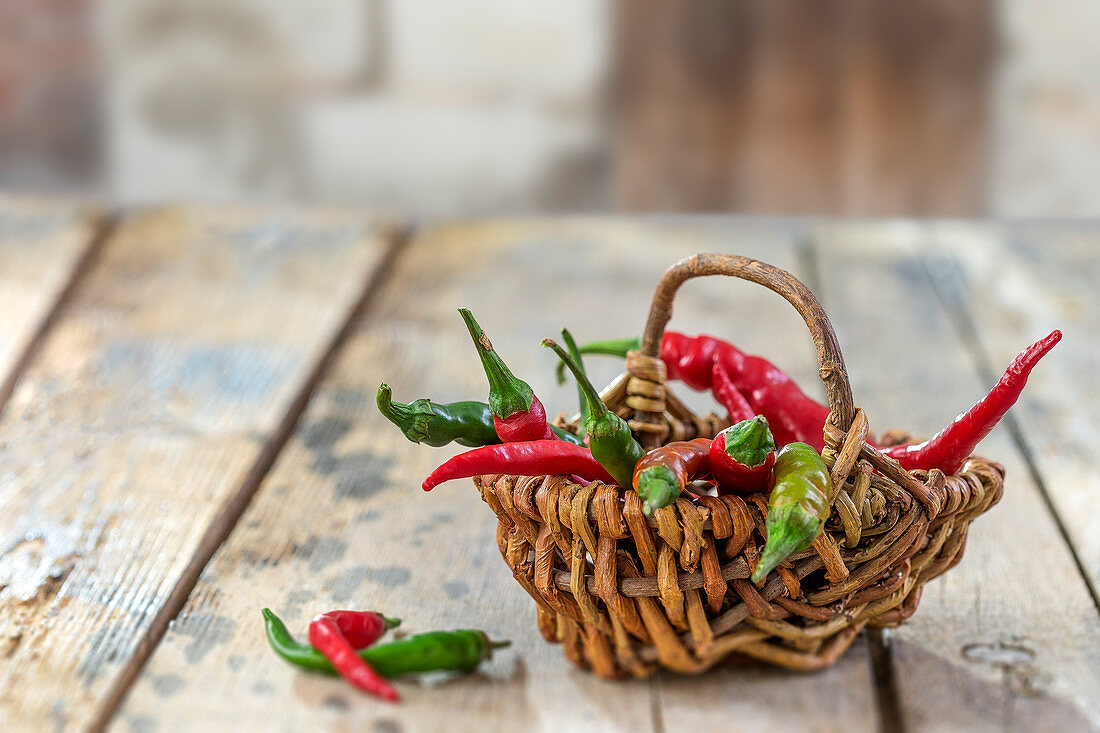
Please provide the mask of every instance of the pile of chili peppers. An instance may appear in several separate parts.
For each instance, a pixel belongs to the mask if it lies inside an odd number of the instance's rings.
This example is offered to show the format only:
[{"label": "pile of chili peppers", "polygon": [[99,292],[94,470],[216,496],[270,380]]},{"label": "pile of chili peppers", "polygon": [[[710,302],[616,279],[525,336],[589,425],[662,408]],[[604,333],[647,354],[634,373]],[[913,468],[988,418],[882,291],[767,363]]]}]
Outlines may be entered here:
[{"label": "pile of chili peppers", "polygon": [[268,642],[274,651],[286,661],[300,668],[330,674],[339,674],[360,690],[391,702],[399,701],[399,693],[386,679],[405,675],[441,671],[471,671],[492,655],[492,650],[509,646],[507,641],[492,642],[481,630],[437,631],[414,635],[385,644],[374,644],[386,631],[399,625],[401,621],[370,611],[336,610],[316,616],[309,625],[309,645],[295,640],[281,619],[268,608],[262,610]]},{"label": "pile of chili peppers", "polygon": [[[443,463],[422,482],[426,491],[447,480],[493,474],[568,475],[581,482],[601,481],[636,490],[648,515],[672,504],[696,481],[712,485],[719,493],[749,494],[768,491],[767,541],[751,577],[757,583],[791,554],[807,549],[818,536],[830,514],[834,490],[828,468],[821,457],[829,408],[805,394],[791,377],[763,357],[746,354],[731,343],[706,335],[692,336],[666,331],[659,352],[670,380],[679,380],[698,391],[709,391],[728,413],[732,425],[714,438],[674,442],[646,452],[635,439],[627,423],[604,404],[586,374],[581,354],[625,355],[639,348],[639,339],[606,340],[577,347],[568,331],[561,331],[566,349],[547,338],[541,342],[559,357],[559,383],[568,368],[577,383],[581,417],[575,434],[547,424],[545,409],[529,385],[511,372],[469,310],[460,308],[489,383],[488,403],[464,402],[442,405],[422,399],[407,405],[393,402],[387,384],[379,386],[378,409],[413,441],[438,446],[452,441],[474,448]],[[897,460],[903,468],[959,472],[975,448],[1017,400],[1033,367],[1062,337],[1057,329],[1019,354],[988,394],[933,437],[919,444],[881,447],[882,453]]]}]

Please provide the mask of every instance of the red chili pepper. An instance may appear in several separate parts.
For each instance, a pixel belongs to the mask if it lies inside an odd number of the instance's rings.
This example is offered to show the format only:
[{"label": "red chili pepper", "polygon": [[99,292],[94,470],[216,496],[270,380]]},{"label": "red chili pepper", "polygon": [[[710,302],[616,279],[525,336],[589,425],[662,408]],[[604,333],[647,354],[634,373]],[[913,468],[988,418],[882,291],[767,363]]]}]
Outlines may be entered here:
[{"label": "red chili pepper", "polygon": [[697,438],[692,440],[674,442],[651,450],[635,464],[633,476],[633,487],[643,501],[643,510],[646,514],[675,502],[690,481],[709,475],[709,452],[712,440],[705,438]]},{"label": "red chili pepper", "polygon": [[[705,335],[693,337],[666,330],[659,354],[666,365],[668,378],[680,380],[697,390],[706,391],[713,387],[714,365],[720,363],[728,373],[731,382],[748,400],[754,410],[767,418],[777,445],[806,442],[820,453],[823,447],[823,429],[830,410],[806,395],[789,376],[761,357],[747,355],[728,342]],[[932,438],[918,445],[896,446],[883,450],[885,454],[897,459],[905,469],[940,469],[949,475],[957,472],[977,445],[1003,417],[1018,398],[1034,365],[1061,339],[1061,332],[1056,330],[1017,356],[988,395]],[[638,347],[624,342],[616,342],[617,348]]]},{"label": "red chili pepper", "polygon": [[323,613],[311,621],[309,628],[309,642],[328,659],[336,670],[349,682],[363,691],[389,701],[399,701],[399,693],[376,672],[373,668],[357,655],[355,650],[334,619]]},{"label": "red chili pepper", "polygon": [[709,448],[709,462],[711,472],[721,489],[729,493],[748,494],[763,490],[768,486],[772,470],[776,460],[776,446],[768,427],[767,420],[761,415],[738,423],[720,432],[712,441]]},{"label": "red chili pepper", "polygon": [[[824,447],[823,428],[829,413],[828,408],[805,394],[789,375],[764,358],[746,354],[731,343],[707,335],[689,336],[673,331],[665,331],[660,350],[660,357],[666,365],[668,379],[681,381],[697,391],[712,391],[715,386],[715,365],[720,364],[727,373],[728,382],[747,399],[753,413],[767,417],[775,441],[780,445],[798,441],[808,443],[819,451]],[[610,354],[618,350],[624,357],[629,350],[639,348],[639,342],[619,340],[580,347],[580,352]]]},{"label": "red chili pepper", "polygon": [[354,649],[362,649],[368,647],[380,638],[386,631],[399,625],[401,620],[391,619],[372,611],[335,610],[320,615],[316,618],[328,618],[335,622],[338,628]]},{"label": "red chili pepper", "polygon": [[747,400],[733,384],[726,369],[720,361],[714,361],[712,368],[712,392],[717,401],[725,407],[728,413],[728,418],[731,424],[735,424],[753,418],[756,414]]},{"label": "red chili pepper", "polygon": [[746,354],[729,342],[708,336],[689,337],[675,332],[666,332],[659,352],[671,379],[679,379],[695,389],[706,391],[713,387],[714,365],[719,362],[727,372],[733,386],[746,397],[754,412],[766,417],[776,442],[781,445],[797,441],[806,442],[819,451],[824,447],[823,428],[829,413],[828,408],[805,394],[789,375],[764,358]]},{"label": "red chili pepper", "polygon": [[961,415],[931,438],[919,444],[894,446],[883,450],[884,454],[897,459],[906,470],[938,468],[948,475],[957,473],[978,444],[993,428],[1019,398],[1031,371],[1041,358],[1046,355],[1061,338],[1062,334],[1058,329],[1017,355],[991,390],[969,410]]},{"label": "red chili pepper", "polygon": [[546,420],[545,408],[527,383],[515,377],[505,363],[495,351],[491,342],[468,309],[460,307],[459,311],[465,322],[480,356],[489,384],[488,403],[494,417],[494,427],[499,438],[506,443],[511,442],[539,440],[553,440],[555,436]]},{"label": "red chili pepper", "polygon": [[599,480],[612,484],[617,483],[596,460],[588,448],[561,441],[534,440],[493,445],[476,448],[451,458],[433,471],[424,481],[422,486],[425,491],[429,491],[439,484],[449,480],[489,474],[504,474],[531,476],[540,475],[575,475],[587,480]]}]

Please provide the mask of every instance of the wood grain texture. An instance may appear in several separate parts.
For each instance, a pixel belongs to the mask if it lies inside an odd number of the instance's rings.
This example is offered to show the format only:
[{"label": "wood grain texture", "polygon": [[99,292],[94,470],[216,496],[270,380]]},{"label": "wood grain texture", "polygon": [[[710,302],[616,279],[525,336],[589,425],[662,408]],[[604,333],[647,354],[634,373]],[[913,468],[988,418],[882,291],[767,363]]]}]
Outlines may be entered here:
[{"label": "wood grain texture", "polygon": [[1100,295],[1095,284],[1100,267],[1100,227],[1093,223],[996,226],[967,223],[941,223],[932,228],[928,264],[941,295],[952,302],[973,327],[963,323],[983,373],[1000,372],[1010,356],[1056,327],[1063,330],[1065,338],[1030,377],[1025,397],[1011,413],[1019,439],[1038,470],[1048,498],[1057,511],[1091,583],[1094,598],[1100,595],[1100,514],[1095,509],[1100,493],[1100,461],[1095,450],[1100,441],[1100,395],[1096,387],[1100,366]]},{"label": "wood grain texture", "polygon": [[190,559],[209,523],[235,494],[265,442],[350,311],[385,248],[376,221],[354,214],[175,209],[139,215],[124,223],[108,242],[66,305],[23,375],[0,427],[0,502],[6,510],[0,520],[0,575],[13,580],[0,587],[0,722],[5,730],[82,727],[87,724]]},{"label": "wood grain texture", "polygon": [[[675,730],[685,721],[698,730],[727,730],[731,719],[750,729],[781,730],[795,720],[806,730],[870,730],[876,721],[866,648],[859,644],[836,666],[820,675],[804,676],[754,669],[722,669],[696,679],[661,674],[652,681],[607,681],[576,669],[537,632],[534,604],[511,577],[496,548],[494,519],[468,480],[443,485],[427,496],[417,488],[424,475],[455,450],[414,446],[375,412],[372,398],[379,382],[386,379],[402,401],[424,396],[446,402],[484,395],[484,376],[455,308],[470,306],[507,362],[541,394],[550,411],[574,409],[575,390],[552,385],[553,357],[536,344],[568,324],[580,341],[640,333],[656,281],[667,264],[698,251],[737,250],[798,271],[802,268],[788,228],[781,223],[711,221],[653,222],[560,220],[458,224],[435,229],[412,242],[380,297],[342,353],[241,522],[207,568],[180,618],[160,645],[118,717],[119,727],[231,729],[242,718],[259,727],[400,730],[619,730]],[[436,628],[479,627],[515,643],[475,674],[441,684],[400,682],[404,702],[395,708],[358,694],[341,681],[296,671],[274,656],[264,640],[259,609],[266,604],[282,615],[300,636],[312,614],[333,607],[375,607],[403,617],[408,633]],[[767,352],[809,385],[817,377],[812,341],[795,309],[762,288],[725,278],[712,278],[687,284],[678,298],[672,328],[726,334],[753,350]],[[587,361],[597,383],[607,382],[622,365],[594,357]],[[686,401],[708,403],[680,390]]]},{"label": "wood grain texture", "polygon": [[[1005,496],[997,507],[974,523],[961,564],[927,587],[915,616],[889,636],[901,721],[905,730],[1085,730],[1100,723],[1100,670],[1094,662],[1100,655],[1100,627],[1094,607],[1059,531],[1006,428],[1002,425],[983,442],[978,451],[1003,462],[1007,471]],[[917,435],[929,435],[987,391],[991,381],[980,378],[970,350],[928,276],[922,255],[936,237],[932,228],[899,222],[894,224],[821,226],[817,238],[826,291],[819,294],[831,314],[846,356],[857,405],[866,410],[873,432],[905,428]],[[1030,337],[997,354],[998,373]],[[1029,389],[1022,403],[1033,401]]]},{"label": "wood grain texture", "polygon": [[103,216],[89,208],[52,201],[0,197],[0,386],[0,401],[6,398],[10,387],[9,380],[43,323],[55,306],[63,290],[72,279],[79,264],[103,225]]}]

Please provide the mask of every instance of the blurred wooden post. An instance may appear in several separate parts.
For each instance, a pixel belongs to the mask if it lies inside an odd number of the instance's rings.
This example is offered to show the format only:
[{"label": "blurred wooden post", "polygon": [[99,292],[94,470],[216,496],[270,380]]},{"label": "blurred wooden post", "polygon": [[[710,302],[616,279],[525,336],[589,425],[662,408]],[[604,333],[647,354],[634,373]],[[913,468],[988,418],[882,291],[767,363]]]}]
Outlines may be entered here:
[{"label": "blurred wooden post", "polygon": [[992,0],[930,0],[920,3],[884,3],[871,0],[695,0],[673,4],[650,0],[619,0],[613,104],[616,203],[627,209],[728,210],[791,214],[982,214],[986,208],[986,149],[989,135],[987,112],[993,42]]}]

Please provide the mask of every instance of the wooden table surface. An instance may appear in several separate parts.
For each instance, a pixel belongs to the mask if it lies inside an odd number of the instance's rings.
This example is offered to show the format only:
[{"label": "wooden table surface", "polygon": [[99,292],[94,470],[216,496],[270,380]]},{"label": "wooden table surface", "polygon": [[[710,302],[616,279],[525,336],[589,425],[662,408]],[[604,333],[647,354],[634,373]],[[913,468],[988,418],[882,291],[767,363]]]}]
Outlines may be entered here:
[{"label": "wooden table surface", "polygon": [[[57,201],[2,200],[0,212],[0,729],[237,730],[707,730],[805,731],[1088,730],[1100,726],[1100,457],[1100,348],[1100,224],[771,220],[736,218],[558,218],[445,222],[413,228],[357,211],[175,207],[114,216]],[[1008,468],[1004,501],[975,523],[961,565],[929,585],[913,620],[891,632],[867,632],[834,667],[813,676],[753,667],[719,668],[699,678],[605,681],[575,669],[536,632],[535,608],[497,555],[494,516],[466,480],[421,493],[421,477],[456,450],[414,446],[376,412],[372,395],[384,379],[402,400],[483,398],[485,381],[455,307],[470,305],[514,370],[532,383],[552,411],[572,409],[576,393],[553,383],[552,358],[536,341],[568,324],[581,340],[637,334],[663,267],[697,251],[728,251],[766,259],[807,281],[831,315],[851,373],[853,391],[877,431],[896,427],[928,435],[974,401],[1020,348],[1058,326],[1067,338],[1036,371],[1020,404],[981,448]],[[334,607],[378,607],[403,618],[405,631],[478,626],[515,642],[477,673],[459,679],[400,682],[404,701],[396,707],[365,697],[337,679],[300,673],[277,659],[266,645],[259,610],[270,605],[299,634],[314,613]],[[796,313],[779,298],[745,282],[714,279],[690,283],[678,298],[673,327],[720,334],[767,355],[821,395],[810,338]],[[613,378],[620,364],[591,359],[597,380]]]}]

